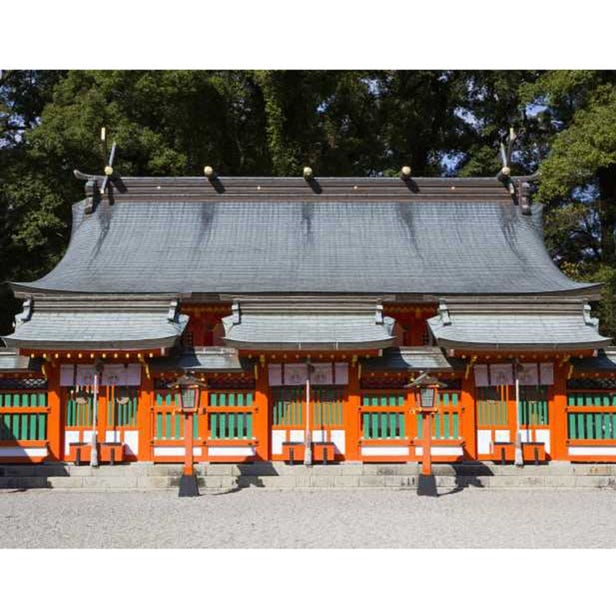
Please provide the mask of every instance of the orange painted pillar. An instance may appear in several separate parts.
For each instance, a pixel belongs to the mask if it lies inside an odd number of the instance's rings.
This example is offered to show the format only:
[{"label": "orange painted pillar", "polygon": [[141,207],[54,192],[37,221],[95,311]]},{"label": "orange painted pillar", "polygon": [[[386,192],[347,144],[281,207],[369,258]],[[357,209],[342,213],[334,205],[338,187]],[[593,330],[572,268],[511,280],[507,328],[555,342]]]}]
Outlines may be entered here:
[{"label": "orange painted pillar", "polygon": [[462,387],[460,397],[460,415],[461,435],[464,440],[464,451],[466,459],[477,459],[477,433],[475,403],[475,390],[474,373],[471,368],[467,377],[462,379]]},{"label": "orange painted pillar", "polygon": [[47,420],[47,437],[49,452],[48,460],[59,461],[64,459],[63,444],[63,421],[61,403],[60,376],[60,370],[59,365],[53,366],[48,363],[46,368],[48,383],[48,402],[49,412]]},{"label": "orange painted pillar", "polygon": [[568,459],[568,450],[566,442],[567,438],[567,411],[566,413],[567,399],[566,393],[567,385],[567,377],[570,363],[566,362],[562,367],[558,362],[554,366],[554,384],[552,389],[553,395],[550,405],[550,455],[553,460],[564,460]]},{"label": "orange painted pillar", "polygon": [[[415,389],[408,388],[406,391],[405,423],[406,427],[406,433],[405,438],[408,439],[409,443],[413,443],[418,435],[417,405],[417,401],[416,397],[417,393]],[[409,460],[417,460],[416,449],[416,445],[410,444],[409,449],[410,453]]]},{"label": "orange painted pillar", "polygon": [[257,460],[268,460],[270,457],[270,438],[269,403],[269,390],[268,369],[266,364],[260,364],[255,365],[256,377],[255,404],[255,411],[253,417],[253,434],[257,441],[256,452],[256,456]]},{"label": "orange painted pillar", "polygon": [[360,459],[359,441],[361,432],[361,422],[360,411],[361,401],[359,364],[356,362],[354,365],[350,362],[349,367],[346,405],[344,409],[345,449],[344,460],[357,461]]},{"label": "orange painted pillar", "polygon": [[151,461],[153,458],[152,441],[153,437],[152,430],[153,383],[153,379],[147,374],[146,367],[142,368],[141,385],[139,396],[137,413],[138,437],[138,454],[137,456],[139,461]]}]

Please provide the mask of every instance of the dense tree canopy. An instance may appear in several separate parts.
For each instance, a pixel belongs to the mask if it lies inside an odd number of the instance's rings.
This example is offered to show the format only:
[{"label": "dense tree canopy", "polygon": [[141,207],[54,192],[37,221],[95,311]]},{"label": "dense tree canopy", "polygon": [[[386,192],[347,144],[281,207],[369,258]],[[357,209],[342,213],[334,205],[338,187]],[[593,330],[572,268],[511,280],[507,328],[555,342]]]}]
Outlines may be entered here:
[{"label": "dense tree canopy", "polygon": [[[198,175],[206,163],[229,175],[297,175],[307,163],[320,175],[392,175],[404,164],[411,164],[416,175],[495,175],[499,168],[498,143],[511,125],[519,136],[512,165],[516,174],[541,170],[538,198],[547,205],[547,242],[558,265],[573,278],[606,282],[606,297],[600,307],[604,332],[616,336],[616,110],[616,72],[601,71],[264,71],[3,71],[0,76],[0,280],[31,280],[48,271],[64,253],[70,229],[70,204],[81,198],[83,186],[72,177],[74,167],[88,172],[102,169],[102,153],[98,133],[104,124],[118,143],[117,169],[124,175]],[[9,330],[16,306],[5,284],[0,289],[0,333]]]}]

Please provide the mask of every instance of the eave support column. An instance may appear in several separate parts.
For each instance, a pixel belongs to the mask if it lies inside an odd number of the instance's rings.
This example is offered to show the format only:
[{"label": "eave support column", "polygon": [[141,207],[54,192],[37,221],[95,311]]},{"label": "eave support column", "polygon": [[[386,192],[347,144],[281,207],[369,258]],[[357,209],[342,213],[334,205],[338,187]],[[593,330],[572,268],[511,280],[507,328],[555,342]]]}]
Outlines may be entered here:
[{"label": "eave support column", "polygon": [[256,456],[257,460],[266,461],[270,459],[270,438],[271,430],[269,416],[270,416],[269,407],[269,386],[268,371],[264,356],[261,356],[259,363],[255,365],[256,376],[255,399],[255,411],[253,419],[253,434],[257,441],[256,450]]},{"label": "eave support column", "polygon": [[47,435],[49,454],[49,460],[56,461],[63,460],[64,456],[63,447],[63,423],[61,401],[60,378],[60,370],[58,365],[47,364],[46,368],[48,384],[48,401],[49,413],[47,419]]}]

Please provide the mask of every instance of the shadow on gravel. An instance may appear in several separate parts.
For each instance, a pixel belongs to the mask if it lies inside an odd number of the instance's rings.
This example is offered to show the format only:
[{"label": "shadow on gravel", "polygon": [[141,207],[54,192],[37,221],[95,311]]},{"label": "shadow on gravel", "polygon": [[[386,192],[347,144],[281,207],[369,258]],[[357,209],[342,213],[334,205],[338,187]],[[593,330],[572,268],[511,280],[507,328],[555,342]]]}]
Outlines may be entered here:
[{"label": "shadow on gravel", "polygon": [[221,496],[236,493],[246,488],[257,487],[266,487],[260,476],[279,476],[278,472],[271,462],[265,461],[260,461],[254,463],[238,464],[239,474],[236,478],[236,486],[210,495],[213,496]]},{"label": "shadow on gravel", "polygon": [[480,477],[492,476],[494,474],[490,467],[480,462],[472,462],[452,465],[455,475],[455,487],[446,492],[439,492],[437,496],[446,496],[458,493],[469,487],[484,488],[485,486]]}]

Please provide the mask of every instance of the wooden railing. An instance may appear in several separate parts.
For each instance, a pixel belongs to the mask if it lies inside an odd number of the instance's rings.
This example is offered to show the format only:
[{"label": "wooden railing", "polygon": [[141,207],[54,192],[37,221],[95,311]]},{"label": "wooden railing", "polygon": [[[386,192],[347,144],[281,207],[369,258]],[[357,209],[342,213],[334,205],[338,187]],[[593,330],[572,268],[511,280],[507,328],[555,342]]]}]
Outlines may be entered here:
[{"label": "wooden railing", "polygon": [[47,440],[48,399],[46,391],[2,390],[0,394],[0,442],[12,443],[17,442],[43,442]]},{"label": "wooden railing", "polygon": [[608,441],[616,442],[616,392],[604,391],[574,391],[567,393],[567,436],[570,441],[600,441],[604,443]]}]

